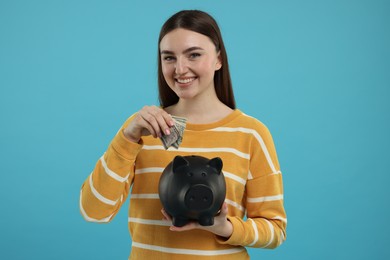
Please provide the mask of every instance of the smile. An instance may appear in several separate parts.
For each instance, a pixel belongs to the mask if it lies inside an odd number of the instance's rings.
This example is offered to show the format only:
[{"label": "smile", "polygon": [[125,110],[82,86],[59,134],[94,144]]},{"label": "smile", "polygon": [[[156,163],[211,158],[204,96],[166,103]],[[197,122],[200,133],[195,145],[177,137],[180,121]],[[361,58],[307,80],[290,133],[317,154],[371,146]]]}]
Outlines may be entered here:
[{"label": "smile", "polygon": [[177,78],[176,81],[181,84],[186,84],[191,82],[195,80],[197,78],[195,77],[191,78],[189,78],[181,79]]}]

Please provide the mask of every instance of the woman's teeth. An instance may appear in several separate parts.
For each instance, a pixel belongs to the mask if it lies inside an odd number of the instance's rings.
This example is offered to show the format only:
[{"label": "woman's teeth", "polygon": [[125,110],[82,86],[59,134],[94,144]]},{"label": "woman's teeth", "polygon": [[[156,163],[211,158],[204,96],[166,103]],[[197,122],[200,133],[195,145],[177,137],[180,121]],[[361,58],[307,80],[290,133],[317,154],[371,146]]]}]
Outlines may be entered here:
[{"label": "woman's teeth", "polygon": [[178,83],[185,84],[190,82],[196,79],[194,78],[188,78],[186,79],[177,79],[177,81]]}]

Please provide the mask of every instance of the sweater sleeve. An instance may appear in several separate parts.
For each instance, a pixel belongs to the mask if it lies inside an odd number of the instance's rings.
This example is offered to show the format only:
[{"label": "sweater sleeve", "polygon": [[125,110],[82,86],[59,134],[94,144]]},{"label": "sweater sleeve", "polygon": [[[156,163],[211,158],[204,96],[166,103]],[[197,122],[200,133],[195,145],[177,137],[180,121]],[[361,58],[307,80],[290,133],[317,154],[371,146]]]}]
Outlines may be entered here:
[{"label": "sweater sleeve", "polygon": [[121,206],[126,199],[134,177],[134,163],[137,156],[142,147],[142,144],[134,143],[128,140],[123,133],[123,128],[132,120],[129,118],[113,139],[105,153],[100,158],[97,162],[94,169],[82,185],[80,196],[80,210],[82,215],[86,221],[104,223],[111,221],[118,212]]},{"label": "sweater sleeve", "polygon": [[287,222],[286,215],[283,204],[284,199],[282,177],[274,145],[271,134],[265,126],[261,125],[254,134],[251,146],[251,155],[248,178],[246,185],[246,213],[247,217],[245,220],[234,216],[228,216],[228,220],[233,224],[233,233],[227,240],[217,239],[219,243],[253,247],[270,248],[275,248],[282,244],[286,238],[286,228]]}]

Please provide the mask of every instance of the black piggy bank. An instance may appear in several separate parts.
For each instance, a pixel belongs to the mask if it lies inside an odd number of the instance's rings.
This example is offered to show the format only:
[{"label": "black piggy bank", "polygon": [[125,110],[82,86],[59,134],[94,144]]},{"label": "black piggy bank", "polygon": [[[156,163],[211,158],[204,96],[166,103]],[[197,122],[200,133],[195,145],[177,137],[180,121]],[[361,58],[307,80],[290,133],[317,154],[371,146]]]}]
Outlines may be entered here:
[{"label": "black piggy bank", "polygon": [[214,224],[214,217],[221,208],[225,199],[226,191],[226,185],[222,169],[223,165],[222,160],[218,157],[212,159],[208,159],[204,157],[192,155],[193,156],[176,156],[172,162],[167,165],[162,174],[159,183],[159,193],[160,199],[165,210],[172,218],[172,222],[174,226],[181,227],[191,221],[196,221],[203,226],[209,226]]}]

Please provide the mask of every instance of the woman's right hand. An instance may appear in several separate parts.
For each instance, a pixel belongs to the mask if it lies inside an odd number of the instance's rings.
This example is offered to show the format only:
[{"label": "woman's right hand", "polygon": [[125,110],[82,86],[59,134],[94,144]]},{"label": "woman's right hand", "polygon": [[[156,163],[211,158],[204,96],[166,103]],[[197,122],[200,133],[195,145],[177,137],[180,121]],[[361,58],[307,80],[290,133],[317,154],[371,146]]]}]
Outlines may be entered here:
[{"label": "woman's right hand", "polygon": [[151,135],[155,138],[160,137],[165,134],[168,135],[170,134],[170,127],[174,125],[171,115],[159,107],[155,106],[145,106],[136,114],[134,118],[129,124],[123,131],[126,138],[136,143],[138,143],[142,136],[146,136]]}]

